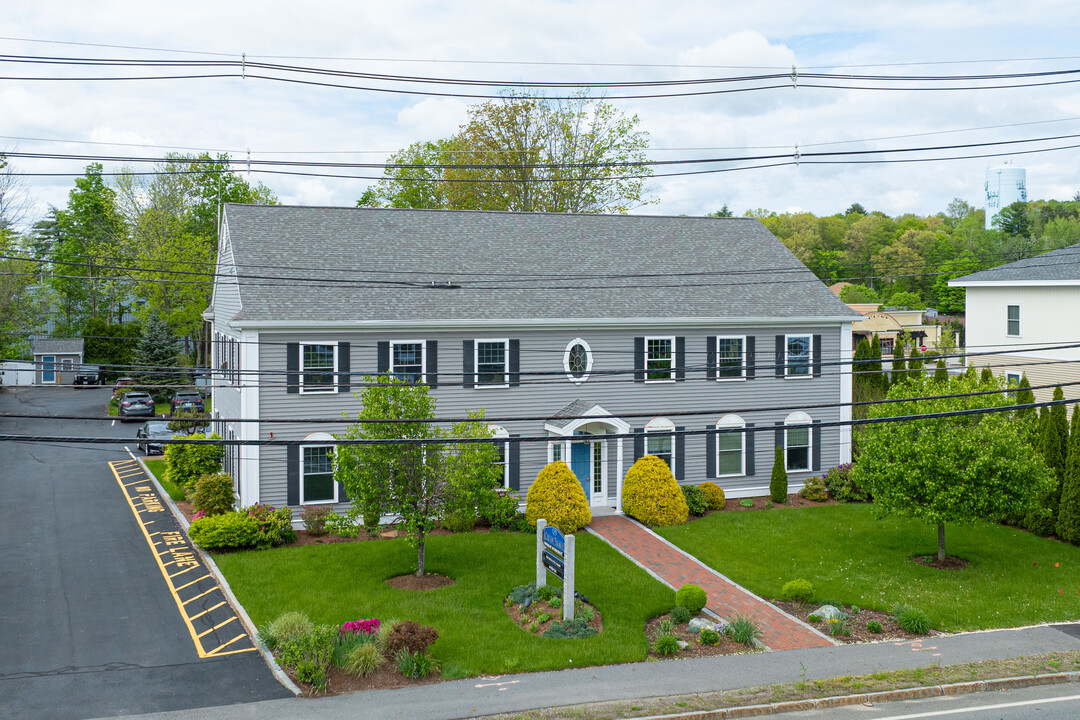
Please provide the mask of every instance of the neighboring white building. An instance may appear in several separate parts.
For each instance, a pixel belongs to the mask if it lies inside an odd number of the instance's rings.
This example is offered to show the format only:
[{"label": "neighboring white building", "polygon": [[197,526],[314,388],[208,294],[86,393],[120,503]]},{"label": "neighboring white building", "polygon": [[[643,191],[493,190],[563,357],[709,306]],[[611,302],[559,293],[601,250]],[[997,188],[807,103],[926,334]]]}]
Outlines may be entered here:
[{"label": "neighboring white building", "polygon": [[[978,368],[988,365],[998,374],[1017,382],[1025,372],[1032,386],[1080,381],[1080,332],[1080,244],[951,280],[949,286],[966,288],[966,341],[969,352],[1002,352],[1006,354],[970,358]],[[1062,387],[1067,398],[1080,398],[1080,385]],[[1051,399],[1052,389],[1035,391],[1036,399],[1042,401]]]},{"label": "neighboring white building", "polygon": [[992,229],[993,218],[1004,208],[1018,201],[1027,201],[1026,180],[1026,169],[1007,165],[1003,165],[987,169],[985,183],[985,229]]}]

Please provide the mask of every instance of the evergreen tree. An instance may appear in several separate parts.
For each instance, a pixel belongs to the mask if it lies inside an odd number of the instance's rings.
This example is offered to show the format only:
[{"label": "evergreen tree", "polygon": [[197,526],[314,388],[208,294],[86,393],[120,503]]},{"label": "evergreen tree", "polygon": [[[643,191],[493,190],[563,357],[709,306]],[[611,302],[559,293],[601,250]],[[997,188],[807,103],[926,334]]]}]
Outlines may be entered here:
[{"label": "evergreen tree", "polygon": [[1080,405],[1075,405],[1073,410],[1066,462],[1064,481],[1062,487],[1056,530],[1057,535],[1062,539],[1074,544],[1080,544]]},{"label": "evergreen tree", "polygon": [[874,387],[877,393],[874,399],[880,399],[884,397],[888,389],[888,378],[883,372],[881,343],[878,334],[874,333],[870,346],[871,363],[870,368],[873,374],[870,376]]},{"label": "evergreen tree", "polygon": [[[1030,389],[1030,384],[1024,372],[1017,387],[1017,392],[1015,396],[1015,403],[1018,405],[1027,405],[1035,402],[1034,392]],[[1035,420],[1036,412],[1035,408],[1023,408],[1016,411],[1016,417],[1031,421]]]},{"label": "evergreen tree", "polygon": [[893,354],[891,384],[895,384],[903,381],[906,371],[906,351],[905,334],[899,334],[896,339]]},{"label": "evergreen tree", "polygon": [[[1064,480],[1068,442],[1068,420],[1064,405],[1058,405],[1044,409],[1040,414],[1040,424],[1037,443],[1037,448],[1045,463],[1051,470],[1054,477],[1053,486],[1037,500],[1024,519],[1024,527],[1038,535],[1047,536],[1054,532],[1058,520],[1063,478]],[[1054,392],[1054,400],[1063,400],[1063,393],[1058,386]]]},{"label": "evergreen tree", "polygon": [[784,447],[776,446],[774,465],[772,469],[770,484],[770,493],[772,501],[777,504],[785,502],[787,498],[788,484],[788,478],[785,463]]},{"label": "evergreen tree", "polygon": [[981,372],[979,380],[980,384],[985,384],[991,382],[993,378],[993,374],[989,366],[985,366]]},{"label": "evergreen tree", "polygon": [[913,347],[908,359],[909,377],[916,381],[921,380],[924,361],[923,360],[923,355],[917,347]]},{"label": "evergreen tree", "polygon": [[143,334],[135,350],[133,362],[136,367],[133,372],[136,383],[147,388],[158,397],[162,397],[168,393],[168,387],[183,384],[185,378],[175,370],[178,363],[179,347],[178,339],[172,333],[168,326],[157,314],[148,317],[143,329]]},{"label": "evergreen tree", "polygon": [[964,374],[964,377],[972,381],[973,383],[978,384],[979,379],[979,375],[975,369],[973,364],[969,364],[967,369]]},{"label": "evergreen tree", "polygon": [[[861,338],[854,353],[853,372],[853,402],[866,402],[875,399],[872,391],[870,377],[870,346],[866,338]],[[860,419],[866,418],[869,406],[861,405],[853,407],[853,418]]]},{"label": "evergreen tree", "polygon": [[934,375],[934,382],[943,384],[948,381],[948,371],[947,371],[944,359],[939,359],[936,364],[936,367]]}]

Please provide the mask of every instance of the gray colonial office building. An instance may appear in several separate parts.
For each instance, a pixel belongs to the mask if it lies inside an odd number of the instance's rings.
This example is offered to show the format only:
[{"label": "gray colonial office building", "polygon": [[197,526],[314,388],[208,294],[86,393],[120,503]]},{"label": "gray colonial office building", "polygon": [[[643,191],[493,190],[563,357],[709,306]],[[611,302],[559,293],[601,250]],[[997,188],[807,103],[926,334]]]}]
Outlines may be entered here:
[{"label": "gray colonial office building", "polygon": [[[213,406],[219,432],[229,438],[304,440],[303,446],[233,446],[227,454],[227,470],[236,479],[239,502],[294,506],[328,502],[344,508],[348,499],[329,473],[328,451],[360,406],[355,394],[365,375],[390,372],[431,386],[439,417],[455,418],[482,407],[503,447],[504,485],[522,496],[545,464],[562,459],[574,469],[593,506],[620,507],[622,477],[636,458],[647,452],[667,459],[680,483],[717,482],[733,497],[766,495],[776,446],[783,448],[793,490],[807,477],[850,460],[850,427],[829,424],[850,419],[851,324],[862,317],[851,311],[755,219],[230,205],[224,208],[214,293],[205,317],[213,324],[215,379]],[[229,423],[230,418],[295,419],[284,423]],[[304,418],[342,418],[342,423],[314,424]]]}]

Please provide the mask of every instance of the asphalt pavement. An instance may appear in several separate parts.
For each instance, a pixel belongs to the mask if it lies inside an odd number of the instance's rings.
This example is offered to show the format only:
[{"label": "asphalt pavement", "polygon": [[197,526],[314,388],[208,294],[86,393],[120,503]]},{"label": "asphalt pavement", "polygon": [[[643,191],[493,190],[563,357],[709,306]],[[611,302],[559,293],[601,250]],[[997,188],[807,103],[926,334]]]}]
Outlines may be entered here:
[{"label": "asphalt pavement", "polygon": [[[68,445],[0,442],[0,648],[0,716],[27,718],[86,718],[169,711],[291,697],[291,693],[276,681],[258,652],[202,658],[137,517],[108,462],[131,460],[121,445]],[[31,387],[5,390],[0,396],[0,412],[101,415],[109,398],[109,388]],[[131,437],[133,450],[137,423],[0,418],[0,433]]]}]

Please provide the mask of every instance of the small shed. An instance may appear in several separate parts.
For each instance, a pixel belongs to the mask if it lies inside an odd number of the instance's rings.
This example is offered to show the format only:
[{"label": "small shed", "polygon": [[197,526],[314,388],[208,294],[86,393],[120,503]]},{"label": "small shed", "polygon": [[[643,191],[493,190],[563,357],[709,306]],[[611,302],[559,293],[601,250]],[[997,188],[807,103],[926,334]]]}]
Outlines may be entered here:
[{"label": "small shed", "polygon": [[67,339],[44,338],[32,340],[32,352],[36,369],[35,384],[44,385],[68,385],[73,384],[76,372],[83,362],[84,342],[83,338]]}]

